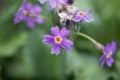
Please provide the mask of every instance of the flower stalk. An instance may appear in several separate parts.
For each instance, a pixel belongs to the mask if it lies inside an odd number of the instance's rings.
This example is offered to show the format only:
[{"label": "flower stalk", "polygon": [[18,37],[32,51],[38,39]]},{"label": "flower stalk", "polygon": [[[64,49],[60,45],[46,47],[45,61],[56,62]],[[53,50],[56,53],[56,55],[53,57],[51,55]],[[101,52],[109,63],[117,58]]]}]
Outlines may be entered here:
[{"label": "flower stalk", "polygon": [[77,32],[77,35],[81,36],[89,40],[94,44],[96,44],[94,45],[98,48],[96,49],[103,50],[104,46],[100,43],[96,41],[96,40],[89,36],[83,33],[79,32]]},{"label": "flower stalk", "polygon": [[77,32],[77,35],[81,36],[91,41],[91,42],[95,44],[96,43],[98,42],[89,36],[83,33],[79,32]]}]

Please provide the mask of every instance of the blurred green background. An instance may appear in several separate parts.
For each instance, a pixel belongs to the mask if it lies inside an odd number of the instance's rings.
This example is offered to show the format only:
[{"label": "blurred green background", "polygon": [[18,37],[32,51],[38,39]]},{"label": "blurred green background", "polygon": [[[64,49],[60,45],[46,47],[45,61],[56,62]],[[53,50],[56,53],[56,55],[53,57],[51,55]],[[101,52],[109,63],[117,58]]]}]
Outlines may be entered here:
[{"label": "blurred green background", "polygon": [[[107,42],[111,42],[112,40],[117,41],[117,49],[115,57],[114,55],[115,61],[115,62],[111,68],[106,67],[106,66],[102,69],[100,66],[99,58],[102,54],[101,52],[97,50],[95,46],[89,41],[81,37],[77,36],[74,40],[74,45],[72,50],[67,52],[63,50],[59,56],[51,55],[50,52],[50,46],[42,44],[43,34],[47,34],[50,33],[50,27],[54,25],[58,25],[59,21],[56,15],[53,16],[55,20],[54,19],[54,24],[51,23],[51,14],[49,13],[48,6],[47,4],[43,5],[40,5],[44,8],[43,9],[42,15],[49,19],[42,25],[38,25],[37,23],[34,29],[28,29],[25,22],[21,22],[16,25],[13,24],[13,19],[15,14],[19,8],[21,4],[22,0],[0,0],[0,80],[120,80],[120,52],[119,48],[120,42],[120,36],[119,38],[120,32],[120,0],[75,0],[74,4],[73,5],[78,7],[81,10],[88,9],[92,10],[92,14],[90,15],[94,17],[94,22],[90,23],[83,23],[81,30],[81,32],[82,32],[89,35],[98,41],[105,45]],[[31,2],[34,4],[40,4],[37,0],[28,0],[26,1]]]}]

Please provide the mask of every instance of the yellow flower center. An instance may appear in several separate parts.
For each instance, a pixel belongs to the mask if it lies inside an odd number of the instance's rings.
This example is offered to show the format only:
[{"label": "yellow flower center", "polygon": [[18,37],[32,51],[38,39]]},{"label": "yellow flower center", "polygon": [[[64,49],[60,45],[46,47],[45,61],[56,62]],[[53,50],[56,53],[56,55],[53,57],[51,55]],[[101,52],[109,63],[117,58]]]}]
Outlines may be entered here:
[{"label": "yellow flower center", "polygon": [[112,52],[110,52],[106,55],[106,59],[110,58],[112,56]]},{"label": "yellow flower center", "polygon": [[23,10],[22,14],[25,15],[27,15],[28,14],[26,10]]},{"label": "yellow flower center", "polygon": [[27,12],[26,10],[23,10],[22,14],[25,15],[29,16],[30,17],[36,17],[36,15],[35,14],[31,12]]},{"label": "yellow flower center", "polygon": [[79,16],[83,16],[84,14],[85,13],[81,11],[79,12],[78,13]]},{"label": "yellow flower center", "polygon": [[58,37],[55,37],[55,43],[56,43],[58,44],[62,42],[62,38],[60,36],[56,36]]}]

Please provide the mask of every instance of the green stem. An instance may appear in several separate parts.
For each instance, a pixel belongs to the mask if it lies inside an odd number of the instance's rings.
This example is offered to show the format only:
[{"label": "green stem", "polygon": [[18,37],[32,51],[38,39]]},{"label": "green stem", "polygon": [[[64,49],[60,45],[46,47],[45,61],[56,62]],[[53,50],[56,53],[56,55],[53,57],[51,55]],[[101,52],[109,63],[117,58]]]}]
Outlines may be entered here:
[{"label": "green stem", "polygon": [[81,26],[82,22],[81,20],[78,24],[77,22],[78,30],[77,32],[79,32],[82,26],[82,24]]},{"label": "green stem", "polygon": [[77,32],[77,34],[83,37],[84,37],[89,40],[93,43],[94,43],[94,44],[98,42],[89,36],[83,33],[79,32]]},{"label": "green stem", "polygon": [[77,23],[78,28],[77,32],[79,33],[81,28],[82,27],[78,24]]},{"label": "green stem", "polygon": [[55,26],[54,15],[53,17],[54,10],[50,12],[51,19],[54,26]]},{"label": "green stem", "polygon": [[77,32],[77,35],[79,35],[83,37],[84,37],[89,40],[94,44],[96,44],[94,45],[98,48],[96,49],[103,50],[104,46],[100,43],[95,40],[91,37],[83,33],[79,32]]}]

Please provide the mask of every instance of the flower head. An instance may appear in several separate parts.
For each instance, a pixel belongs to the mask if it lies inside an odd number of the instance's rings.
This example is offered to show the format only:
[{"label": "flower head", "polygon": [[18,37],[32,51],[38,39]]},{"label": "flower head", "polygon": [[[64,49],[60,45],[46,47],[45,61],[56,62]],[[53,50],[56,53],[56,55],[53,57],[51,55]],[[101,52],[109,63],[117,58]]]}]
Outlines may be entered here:
[{"label": "flower head", "polygon": [[58,5],[63,4],[69,4],[71,2],[68,0],[37,0],[40,1],[41,4],[43,4],[48,1],[49,1],[49,6],[50,10],[52,10],[58,6]]},{"label": "flower head", "polygon": [[83,21],[88,22],[92,22],[93,20],[93,18],[89,16],[88,15],[92,12],[89,10],[83,10],[81,11],[76,11],[76,12],[73,17],[72,20],[75,22],[79,22],[83,20]]},{"label": "flower head", "polygon": [[54,27],[52,27],[51,30],[51,34],[53,35],[47,35],[49,34],[44,35],[43,43],[46,44],[52,44],[51,53],[54,54],[58,55],[60,53],[60,49],[61,45],[65,50],[71,50],[72,47],[70,47],[74,44],[73,43],[71,40],[67,39],[67,37],[70,33],[70,32],[68,29],[67,31],[65,27],[64,27],[60,30],[58,26]]},{"label": "flower head", "polygon": [[75,7],[71,5],[59,5],[57,8],[57,13],[60,18],[60,23],[66,22],[65,23],[68,21],[71,21],[73,16],[74,16],[75,12],[78,10],[77,7]]},{"label": "flower head", "polygon": [[43,19],[39,17],[39,13],[40,14],[42,10],[40,6],[38,5],[33,5],[30,3],[26,3],[26,0],[23,0],[23,2],[18,11],[15,15],[14,19],[14,23],[16,24],[20,22],[21,21],[26,21],[27,22],[27,26],[30,28],[33,28],[35,24],[35,23],[42,24],[43,23]]},{"label": "flower head", "polygon": [[104,53],[100,58],[101,63],[101,67],[103,67],[106,62],[107,66],[111,67],[114,62],[114,58],[113,60],[112,56],[115,52],[116,48],[116,42],[112,41],[112,43],[109,43],[104,47],[103,52]]}]

